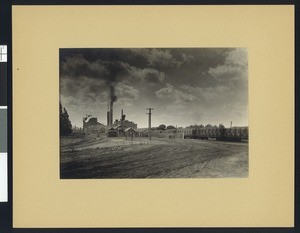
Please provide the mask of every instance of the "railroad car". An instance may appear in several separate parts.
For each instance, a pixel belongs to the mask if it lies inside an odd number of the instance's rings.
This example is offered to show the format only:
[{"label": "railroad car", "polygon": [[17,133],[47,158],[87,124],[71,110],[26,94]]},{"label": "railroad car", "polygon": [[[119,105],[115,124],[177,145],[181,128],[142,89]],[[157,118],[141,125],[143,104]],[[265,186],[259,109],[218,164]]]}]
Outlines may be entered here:
[{"label": "railroad car", "polygon": [[218,140],[219,141],[237,141],[248,140],[248,127],[236,127],[226,128],[223,126],[218,126],[220,127],[215,126],[211,126],[209,127],[190,127],[183,130],[185,140],[186,139],[195,139],[208,140],[209,138]]}]

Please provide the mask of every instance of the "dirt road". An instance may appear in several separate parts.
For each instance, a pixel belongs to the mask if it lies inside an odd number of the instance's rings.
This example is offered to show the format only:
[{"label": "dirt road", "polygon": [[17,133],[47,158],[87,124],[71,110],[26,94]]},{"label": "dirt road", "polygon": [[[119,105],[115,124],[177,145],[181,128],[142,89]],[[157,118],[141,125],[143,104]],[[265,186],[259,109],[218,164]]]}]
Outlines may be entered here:
[{"label": "dirt road", "polygon": [[189,140],[151,139],[153,140],[137,138],[132,141],[121,138],[110,138],[112,139],[100,140],[93,143],[89,143],[70,148],[64,145],[60,158],[61,162],[61,178],[146,178],[175,178],[208,177],[248,177],[248,143],[235,143],[211,141]]}]

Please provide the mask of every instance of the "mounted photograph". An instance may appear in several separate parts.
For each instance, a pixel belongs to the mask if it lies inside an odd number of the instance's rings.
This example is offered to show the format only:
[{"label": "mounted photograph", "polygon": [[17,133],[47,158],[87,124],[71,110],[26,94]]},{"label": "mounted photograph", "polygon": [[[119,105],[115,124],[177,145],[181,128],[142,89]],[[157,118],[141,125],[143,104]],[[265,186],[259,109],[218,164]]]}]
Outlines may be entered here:
[{"label": "mounted photograph", "polygon": [[122,179],[157,178],[247,178],[249,173],[248,124],[248,55],[247,48],[60,48],[59,53],[59,93],[60,173],[60,179]]}]

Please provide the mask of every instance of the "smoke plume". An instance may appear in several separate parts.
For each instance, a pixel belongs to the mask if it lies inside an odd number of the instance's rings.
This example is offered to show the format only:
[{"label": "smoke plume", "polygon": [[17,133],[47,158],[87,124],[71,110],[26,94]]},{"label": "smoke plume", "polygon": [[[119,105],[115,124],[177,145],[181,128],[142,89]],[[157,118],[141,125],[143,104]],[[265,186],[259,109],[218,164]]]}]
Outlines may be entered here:
[{"label": "smoke plume", "polygon": [[112,103],[117,101],[117,97],[115,92],[115,88],[116,82],[114,81],[108,81],[108,83],[110,94],[110,102]]}]

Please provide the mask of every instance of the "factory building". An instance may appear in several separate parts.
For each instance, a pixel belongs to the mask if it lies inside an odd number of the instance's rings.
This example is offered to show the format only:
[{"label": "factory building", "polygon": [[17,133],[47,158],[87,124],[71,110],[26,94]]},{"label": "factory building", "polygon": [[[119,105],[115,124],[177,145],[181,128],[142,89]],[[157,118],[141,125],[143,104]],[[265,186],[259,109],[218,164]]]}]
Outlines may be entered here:
[{"label": "factory building", "polygon": [[113,127],[113,108],[114,98],[111,98],[111,99],[108,105],[107,118],[107,125],[108,129],[112,127]]},{"label": "factory building", "polygon": [[114,123],[110,126],[112,115],[111,117],[111,112],[107,115],[109,115],[108,127],[108,136],[111,137],[122,136],[126,136],[126,131],[127,133],[129,128],[131,130],[129,131],[136,130],[137,128],[137,124],[134,123],[134,122],[126,120],[126,115],[123,114],[123,108],[121,111],[121,116],[120,120],[118,119],[116,119]]},{"label": "factory building", "polygon": [[100,133],[104,133],[106,132],[106,128],[104,124],[99,123],[96,117],[92,117],[91,115],[87,115],[87,116],[83,118],[83,132],[86,134],[95,133],[99,134]]}]

